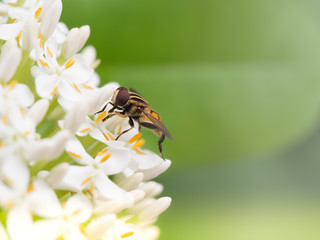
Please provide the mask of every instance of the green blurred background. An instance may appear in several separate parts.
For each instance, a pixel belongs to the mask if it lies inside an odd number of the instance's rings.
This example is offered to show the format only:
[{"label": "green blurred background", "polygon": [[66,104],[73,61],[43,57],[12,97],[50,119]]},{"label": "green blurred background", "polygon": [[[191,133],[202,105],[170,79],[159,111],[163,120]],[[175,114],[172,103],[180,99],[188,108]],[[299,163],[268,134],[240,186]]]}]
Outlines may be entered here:
[{"label": "green blurred background", "polygon": [[[320,113],[320,0],[314,0],[156,0],[64,0],[62,20],[70,28],[90,24],[91,33],[88,43],[94,45],[102,62],[97,70],[103,82],[115,81],[126,87],[133,87],[143,95],[160,114],[176,142],[164,141],[164,155],[173,161],[171,168],[156,180],[165,185],[164,195],[172,196],[173,200],[171,207],[158,220],[161,230],[160,240],[194,239],[245,240],[285,240],[320,239]],[[147,131],[142,131],[147,141],[146,147],[157,152],[157,137]]]}]

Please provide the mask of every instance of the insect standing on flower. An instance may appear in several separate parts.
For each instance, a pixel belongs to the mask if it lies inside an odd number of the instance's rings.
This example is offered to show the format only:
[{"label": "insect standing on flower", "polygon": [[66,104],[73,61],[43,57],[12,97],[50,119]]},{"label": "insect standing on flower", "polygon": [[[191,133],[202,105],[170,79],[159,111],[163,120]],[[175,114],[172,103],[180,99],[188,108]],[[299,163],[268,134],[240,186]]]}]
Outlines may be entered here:
[{"label": "insect standing on flower", "polygon": [[117,115],[123,117],[129,117],[129,122],[130,128],[121,132],[117,137],[116,140],[118,140],[120,136],[134,128],[134,120],[138,123],[140,128],[141,126],[153,130],[154,133],[161,136],[158,142],[158,145],[161,157],[164,159],[162,151],[162,143],[166,136],[173,141],[173,138],[168,130],[164,125],[160,117],[156,112],[152,110],[150,104],[138,93],[134,90],[130,88],[129,90],[123,87],[118,87],[115,91],[110,102],[109,102],[99,111],[96,114],[103,112],[106,108],[109,103],[113,106],[108,112],[108,115],[101,120],[105,121],[111,117]]}]

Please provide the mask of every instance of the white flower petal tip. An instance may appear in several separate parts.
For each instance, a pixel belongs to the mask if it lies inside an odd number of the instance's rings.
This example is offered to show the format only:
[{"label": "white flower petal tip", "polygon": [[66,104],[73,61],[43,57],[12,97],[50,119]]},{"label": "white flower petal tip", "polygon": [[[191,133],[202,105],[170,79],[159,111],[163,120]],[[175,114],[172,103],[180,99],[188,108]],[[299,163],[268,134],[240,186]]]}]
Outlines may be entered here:
[{"label": "white flower petal tip", "polygon": [[90,34],[90,26],[86,25],[79,28],[75,28],[71,29],[68,35],[66,40],[63,44],[62,46],[61,55],[66,59],[68,59],[78,52],[84,45],[86,42]]},{"label": "white flower petal tip", "polygon": [[74,133],[78,131],[80,127],[85,121],[88,111],[88,104],[83,99],[78,102],[74,104],[72,108],[68,111],[66,115],[64,124],[64,128],[69,130],[70,132]]},{"label": "white flower petal tip", "polygon": [[28,144],[26,149],[25,150],[25,155],[27,160],[32,161],[44,160],[49,161],[58,157],[63,151],[66,143],[69,139],[71,135],[69,131],[67,130],[62,130],[50,138],[43,139],[39,141],[34,141]]},{"label": "white flower petal tip", "polygon": [[118,183],[118,186],[127,191],[131,191],[137,188],[138,185],[142,182],[143,178],[143,173],[136,173]]},{"label": "white flower petal tip", "polygon": [[62,4],[61,0],[50,0],[48,1],[44,1],[43,9],[41,15],[40,14],[41,22],[40,29],[40,33],[47,38],[54,32],[56,28],[60,18],[62,10]]},{"label": "white flower petal tip", "polygon": [[138,189],[139,189],[145,192],[145,198],[152,197],[154,197],[160,194],[163,190],[163,185],[153,181],[151,181],[141,184]]},{"label": "white flower petal tip", "polygon": [[172,201],[170,197],[163,197],[156,200],[150,205],[143,210],[138,216],[138,217],[141,221],[148,222],[153,221],[163,212],[170,206],[171,202]]},{"label": "white flower petal tip", "polygon": [[96,203],[95,206],[94,211],[93,211],[95,215],[99,216],[107,214],[115,214],[121,211],[127,207],[127,205],[125,202],[116,200],[107,200],[109,201],[104,201],[100,203]]},{"label": "white flower petal tip", "polygon": [[22,55],[22,51],[21,50],[17,45],[17,41],[15,39],[11,39],[7,41],[4,44],[1,49],[0,62],[0,82],[6,82],[10,80],[14,74],[21,60]]},{"label": "white flower petal tip", "polygon": [[109,214],[92,220],[91,221],[87,226],[86,229],[86,233],[90,240],[91,239],[100,239],[105,232],[114,224],[117,218],[116,215],[112,214]]},{"label": "white flower petal tip", "polygon": [[151,179],[155,178],[160,175],[160,174],[164,172],[170,167],[171,163],[171,161],[169,160],[163,160],[161,159],[162,162],[158,165],[149,169],[141,170],[138,171],[141,172],[145,175],[144,176],[143,181],[147,181]]},{"label": "white flower petal tip", "polygon": [[141,190],[138,189],[134,190],[130,192],[132,195],[134,199],[134,204],[138,203],[139,202],[144,199],[146,195],[144,191],[142,190]]},{"label": "white flower petal tip", "polygon": [[33,104],[31,108],[29,109],[28,114],[35,123],[36,124],[40,123],[45,115],[48,109],[49,105],[49,101],[46,99],[41,99],[39,100]]}]

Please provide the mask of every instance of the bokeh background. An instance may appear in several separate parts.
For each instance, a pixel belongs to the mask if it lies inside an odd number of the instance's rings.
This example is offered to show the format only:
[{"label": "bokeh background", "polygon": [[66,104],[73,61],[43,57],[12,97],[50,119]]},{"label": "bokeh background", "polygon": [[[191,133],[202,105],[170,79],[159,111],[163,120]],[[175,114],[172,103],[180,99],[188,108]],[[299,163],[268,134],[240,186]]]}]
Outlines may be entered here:
[{"label": "bokeh background", "polygon": [[[193,239],[246,240],[320,240],[320,32],[320,0],[314,0],[99,0],[64,0],[62,20],[70,28],[88,24],[91,28],[91,35],[88,43],[96,47],[101,64],[97,70],[103,82],[115,81],[126,87],[133,87],[143,95],[160,114],[164,122],[175,138],[175,142],[164,141],[164,155],[172,160],[172,167],[156,180],[165,185],[164,195],[173,197],[172,205],[159,219],[158,224],[161,228],[161,240]],[[157,152],[157,137],[148,131],[142,131],[147,141],[146,147]]]}]

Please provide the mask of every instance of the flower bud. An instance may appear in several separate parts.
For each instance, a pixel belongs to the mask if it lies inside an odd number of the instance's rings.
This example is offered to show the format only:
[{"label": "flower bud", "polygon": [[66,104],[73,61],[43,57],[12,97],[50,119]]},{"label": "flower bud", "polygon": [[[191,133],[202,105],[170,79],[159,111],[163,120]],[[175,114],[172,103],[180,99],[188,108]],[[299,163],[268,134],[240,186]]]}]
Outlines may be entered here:
[{"label": "flower bud", "polygon": [[62,4],[61,0],[48,0],[44,1],[43,9],[40,17],[41,19],[40,32],[43,36],[47,38],[50,37],[56,28],[60,18],[62,10]]},{"label": "flower bud", "polygon": [[23,50],[31,51],[33,48],[37,40],[38,34],[38,30],[37,21],[35,18],[31,17],[26,23],[22,31],[22,36],[21,40],[22,40],[21,46]]},{"label": "flower bud", "polygon": [[171,198],[169,197],[162,197],[153,202],[153,203],[144,209],[138,216],[138,218],[142,221],[146,222],[155,220],[156,218],[170,206],[171,202]]},{"label": "flower bud", "polygon": [[49,105],[49,101],[46,99],[41,99],[39,100],[33,104],[31,108],[29,109],[28,114],[35,123],[36,125],[41,122],[41,121],[45,115],[48,109]]},{"label": "flower bud", "polygon": [[17,44],[15,39],[11,39],[7,41],[4,44],[1,49],[0,62],[0,82],[4,81],[5,82],[9,81],[11,79],[15,72],[20,62],[22,53],[20,48],[18,48]]}]

